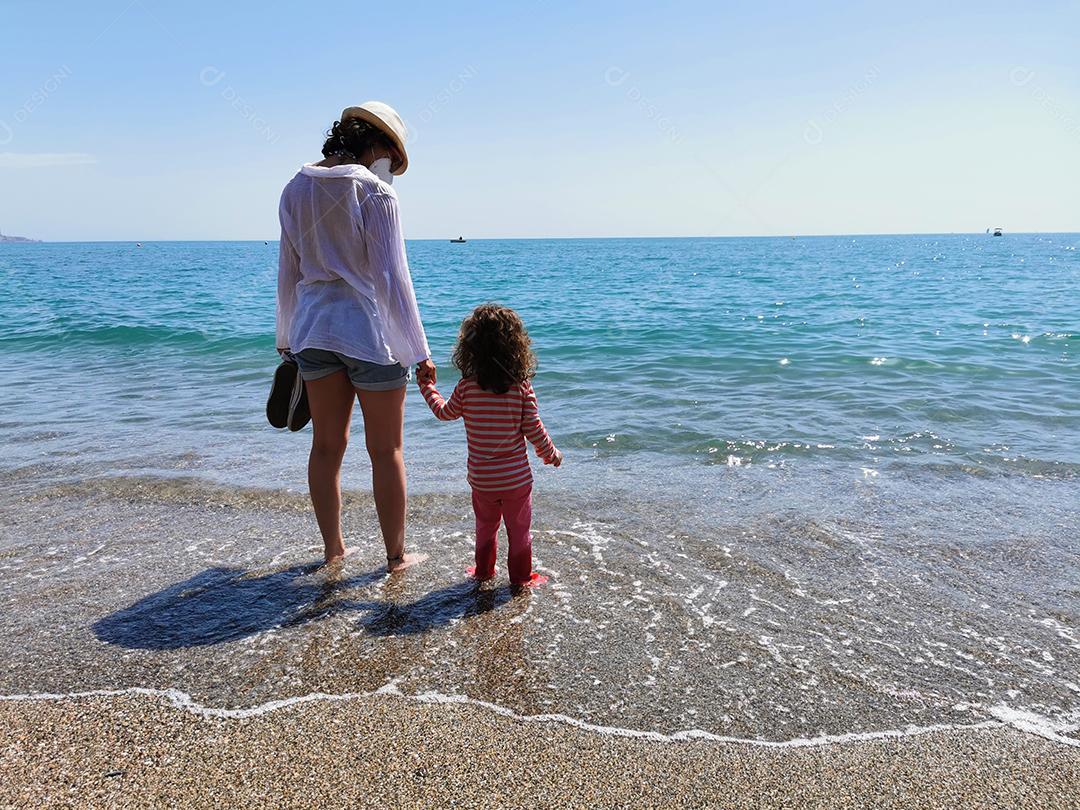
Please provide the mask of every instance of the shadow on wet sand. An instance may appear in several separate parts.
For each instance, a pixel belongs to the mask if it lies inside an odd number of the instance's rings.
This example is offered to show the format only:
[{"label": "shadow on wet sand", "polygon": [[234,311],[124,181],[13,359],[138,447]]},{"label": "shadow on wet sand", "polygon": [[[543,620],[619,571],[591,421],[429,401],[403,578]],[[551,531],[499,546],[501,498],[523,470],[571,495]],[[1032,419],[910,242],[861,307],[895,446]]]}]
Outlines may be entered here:
[{"label": "shadow on wet sand", "polygon": [[514,592],[509,585],[487,588],[470,579],[432,591],[410,602],[400,603],[392,599],[392,590],[381,599],[350,599],[348,593],[391,579],[382,568],[352,577],[327,575],[318,561],[262,574],[229,567],[214,567],[166,588],[96,621],[91,627],[96,637],[104,642],[132,649],[162,650],[213,645],[234,641],[273,629],[293,627],[346,611],[359,612],[359,626],[370,636],[416,635],[492,610],[511,601]]}]

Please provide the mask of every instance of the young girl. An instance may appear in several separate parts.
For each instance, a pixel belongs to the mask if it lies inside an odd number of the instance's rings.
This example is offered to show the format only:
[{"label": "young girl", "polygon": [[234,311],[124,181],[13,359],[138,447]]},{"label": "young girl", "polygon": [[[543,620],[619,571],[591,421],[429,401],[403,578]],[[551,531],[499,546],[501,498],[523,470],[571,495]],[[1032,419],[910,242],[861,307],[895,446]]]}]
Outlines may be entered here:
[{"label": "young girl", "polygon": [[539,416],[536,397],[530,382],[535,373],[536,360],[524,323],[512,309],[488,303],[477,308],[462,324],[452,363],[463,375],[448,401],[443,399],[430,379],[419,381],[421,390],[435,416],[446,421],[464,417],[468,446],[468,474],[476,522],[475,579],[487,580],[495,575],[497,533],[501,520],[505,522],[509,543],[508,566],[512,585],[526,585],[544,581],[532,571],[530,526],[532,478],[525,442],[527,437],[544,463],[560,467],[563,457],[553,444]]}]

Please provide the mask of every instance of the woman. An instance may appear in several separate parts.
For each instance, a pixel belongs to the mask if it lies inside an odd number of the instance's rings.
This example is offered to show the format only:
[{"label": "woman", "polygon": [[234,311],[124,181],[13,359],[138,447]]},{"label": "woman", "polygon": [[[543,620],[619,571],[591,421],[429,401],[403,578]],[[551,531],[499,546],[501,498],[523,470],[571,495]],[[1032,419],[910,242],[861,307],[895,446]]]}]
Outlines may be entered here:
[{"label": "woman", "polygon": [[359,400],[372,468],[373,492],[390,572],[420,562],[425,556],[405,553],[406,477],[402,452],[405,393],[409,366],[416,364],[419,381],[436,380],[411,281],[392,180],[408,168],[404,124],[394,109],[377,101],[345,109],[324,142],[321,162],[305,165],[283,190],[279,210],[281,229],[277,307],[277,347],[286,356],[291,352],[305,381],[313,426],[313,437],[308,470],[311,499],[324,542],[326,562],[338,561],[347,553],[341,530],[340,470],[348,439],[354,396]]}]

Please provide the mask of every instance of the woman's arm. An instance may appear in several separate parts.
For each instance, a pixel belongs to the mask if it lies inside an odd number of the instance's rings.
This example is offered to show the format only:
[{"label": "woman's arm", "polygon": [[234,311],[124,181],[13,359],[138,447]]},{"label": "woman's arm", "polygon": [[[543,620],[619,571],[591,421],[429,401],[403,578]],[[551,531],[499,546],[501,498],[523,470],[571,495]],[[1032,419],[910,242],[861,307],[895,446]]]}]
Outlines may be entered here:
[{"label": "woman's arm", "polygon": [[463,407],[463,396],[461,392],[461,385],[456,386],[449,400],[445,400],[436,388],[434,382],[428,381],[420,381],[420,390],[433,413],[439,420],[449,421],[462,417]]},{"label": "woman's arm", "polygon": [[283,226],[281,232],[279,250],[279,264],[276,315],[276,346],[279,350],[290,349],[289,335],[297,298],[296,288],[300,278],[300,259]]},{"label": "woman's arm", "polygon": [[390,350],[398,362],[407,367],[428,359],[430,354],[417,303],[408,265],[396,198],[392,193],[377,192],[368,195],[361,204],[364,234],[370,260],[376,273],[376,288],[380,296],[380,304],[387,314],[386,335]]}]

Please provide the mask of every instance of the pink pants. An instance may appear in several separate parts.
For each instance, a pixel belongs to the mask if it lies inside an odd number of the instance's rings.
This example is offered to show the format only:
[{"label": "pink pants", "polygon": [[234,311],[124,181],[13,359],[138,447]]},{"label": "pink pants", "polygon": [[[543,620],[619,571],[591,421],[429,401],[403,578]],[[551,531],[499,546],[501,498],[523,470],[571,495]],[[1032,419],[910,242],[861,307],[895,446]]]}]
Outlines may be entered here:
[{"label": "pink pants", "polygon": [[512,490],[487,492],[473,489],[472,500],[476,521],[475,577],[482,580],[492,578],[495,573],[497,538],[500,521],[504,521],[509,544],[508,563],[510,579],[513,584],[529,584],[532,571],[531,544],[530,530],[532,511],[531,493],[533,488],[530,483]]}]

